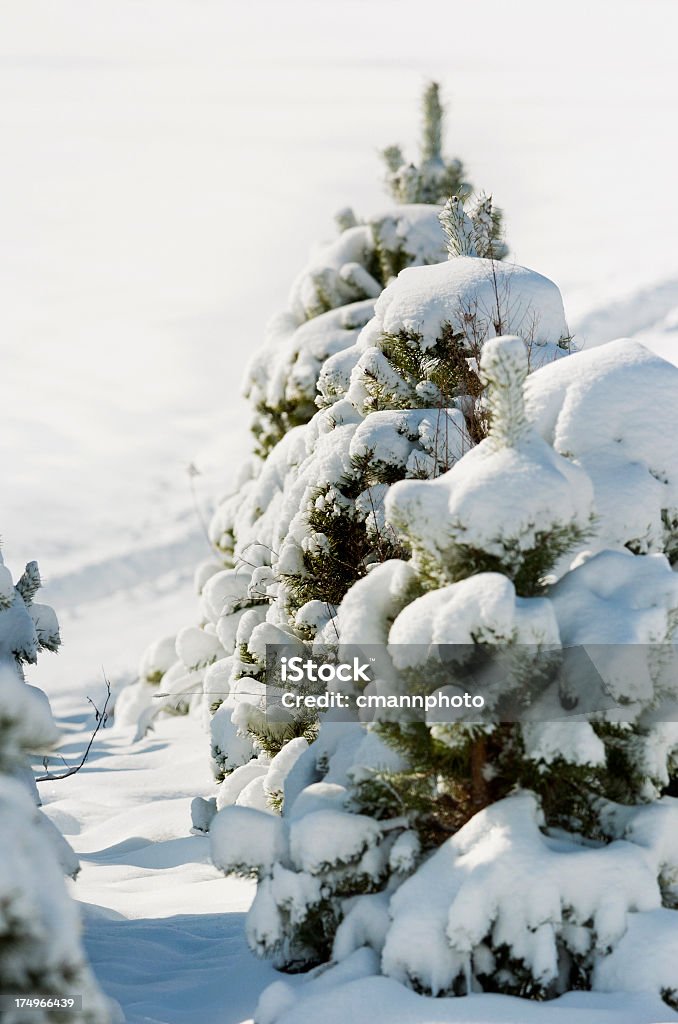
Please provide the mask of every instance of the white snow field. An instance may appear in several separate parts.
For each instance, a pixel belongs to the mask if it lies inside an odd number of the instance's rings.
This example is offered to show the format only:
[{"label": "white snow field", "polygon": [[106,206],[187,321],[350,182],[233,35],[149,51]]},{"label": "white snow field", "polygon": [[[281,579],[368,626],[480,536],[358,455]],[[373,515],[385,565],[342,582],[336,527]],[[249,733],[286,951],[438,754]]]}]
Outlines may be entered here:
[{"label": "white snow field", "polygon": [[[131,736],[109,731],[103,734],[83,771],[64,782],[44,783],[39,787],[47,815],[59,826],[80,857],[81,871],[71,891],[83,901],[87,951],[103,989],[122,1005],[128,1024],[156,1021],[191,1023],[197,1020],[235,1024],[250,1016],[259,991],[277,978],[273,968],[251,956],[244,939],[243,917],[253,895],[249,882],[225,879],[210,863],[208,838],[188,834],[190,800],[198,792],[208,792],[211,783],[204,753],[204,738],[198,719],[163,719],[158,730],[141,744],[131,744]],[[71,761],[87,741],[87,731],[67,715],[64,724],[69,732],[61,752]]]},{"label": "white snow field", "polygon": [[[0,17],[1,232],[0,237],[0,527],[15,574],[29,558],[38,558],[65,642],[59,657],[45,657],[30,679],[47,691],[66,735],[62,754],[76,761],[94,722],[86,696],[103,703],[102,666],[115,685],[131,677],[147,642],[183,626],[194,615],[193,567],[206,550],[201,521],[230,484],[247,445],[247,412],[238,392],[242,371],[315,240],[332,233],[332,214],[348,203],[364,213],[383,205],[377,150],[392,142],[415,143],[420,88],[427,78],[439,79],[450,106],[446,149],[464,159],[470,177],[504,208],[512,257],[557,282],[577,344],[596,345],[629,335],[678,364],[678,207],[675,190],[678,4],[673,0],[570,0],[566,3],[436,0],[286,0],[59,0],[5,0]],[[653,996],[574,993],[546,1005],[490,995],[427,1001],[359,964],[330,1007],[321,990],[338,979],[319,977],[292,1006],[285,979],[247,952],[242,921],[253,891],[248,883],[225,879],[209,862],[207,839],[189,834],[189,800],[211,789],[206,739],[197,720],[165,717],[140,744],[121,729],[101,731],[85,769],[65,781],[40,784],[46,811],[79,853],[83,870],[72,888],[84,911],[87,950],[102,988],[119,1001],[130,1024],[238,1024],[251,1018],[262,989],[278,980],[258,1009],[257,1024],[346,1024],[662,1024],[678,1017]]]}]

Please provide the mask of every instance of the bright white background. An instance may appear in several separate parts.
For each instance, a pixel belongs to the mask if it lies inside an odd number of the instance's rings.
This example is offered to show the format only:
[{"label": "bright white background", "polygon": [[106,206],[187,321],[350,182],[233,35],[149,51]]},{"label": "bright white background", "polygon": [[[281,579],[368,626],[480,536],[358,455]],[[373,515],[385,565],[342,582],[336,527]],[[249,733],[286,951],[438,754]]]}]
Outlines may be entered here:
[{"label": "bright white background", "polygon": [[[566,3],[433,0],[286,0],[5,0],[0,7],[0,530],[11,567],[37,556],[62,609],[177,570],[175,599],[204,544],[184,468],[193,459],[205,473],[197,482],[206,511],[215,495],[228,489],[247,443],[247,412],[239,397],[242,370],[315,239],[332,235],[332,212],[351,202],[360,213],[383,204],[377,149],[397,140],[413,150],[417,133],[419,92],[428,77],[440,78],[449,107],[447,149],[464,157],[470,178],[503,205],[514,258],[556,279],[580,342],[596,331],[584,314],[622,296],[633,301],[611,325],[607,313],[600,331],[625,332],[657,319],[678,303],[678,203],[675,199],[678,5],[674,0],[570,0]],[[98,663],[112,654],[103,629],[93,640]],[[137,645],[156,627],[150,622],[138,631]],[[182,590],[182,622],[192,606]]]},{"label": "bright white background", "polygon": [[[449,105],[447,150],[464,158],[470,179],[503,206],[513,257],[559,283],[578,343],[594,344],[632,333],[675,361],[678,344],[678,214],[676,164],[678,0],[237,0],[0,0],[0,533],[15,574],[27,558],[38,557],[65,641],[59,657],[45,656],[29,678],[46,689],[67,733],[63,754],[74,763],[94,728],[88,696],[103,704],[102,665],[115,685],[130,677],[146,643],[198,617],[191,582],[193,566],[207,551],[185,469],[194,460],[202,510],[230,487],[247,447],[247,409],[238,396],[243,368],[314,241],[332,234],[332,213],[349,202],[364,213],[384,204],[377,150],[397,140],[414,151],[420,92],[427,78],[439,78]],[[152,1020],[180,1024],[240,1024],[274,973],[246,951],[242,921],[253,887],[221,877],[210,864],[207,839],[188,835],[190,799],[211,791],[206,739],[198,718],[167,718],[140,744],[116,727],[100,733],[83,773],[40,787],[46,811],[74,845],[83,867],[74,891],[84,906],[87,950],[101,983],[123,1004],[129,1024]],[[668,1019],[636,1014],[629,997],[575,995],[572,1023]],[[489,997],[488,1020],[517,1019],[514,1004]]]}]

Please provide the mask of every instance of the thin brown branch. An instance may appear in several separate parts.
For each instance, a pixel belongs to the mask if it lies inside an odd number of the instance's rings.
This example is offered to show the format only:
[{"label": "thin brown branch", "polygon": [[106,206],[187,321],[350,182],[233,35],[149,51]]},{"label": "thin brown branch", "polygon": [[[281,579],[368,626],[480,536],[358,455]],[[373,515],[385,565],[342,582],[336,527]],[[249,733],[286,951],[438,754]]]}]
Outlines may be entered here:
[{"label": "thin brown branch", "polygon": [[61,773],[47,772],[35,778],[35,782],[58,781],[69,777],[79,772],[86,762],[95,739],[101,727],[105,725],[108,717],[107,713],[107,709],[111,696],[111,689],[110,682],[104,672],[104,679],[106,684],[107,690],[106,698],[103,707],[100,712],[90,697],[87,698],[88,702],[94,707],[96,718],[96,724],[79,764],[70,767],[65,771]]}]

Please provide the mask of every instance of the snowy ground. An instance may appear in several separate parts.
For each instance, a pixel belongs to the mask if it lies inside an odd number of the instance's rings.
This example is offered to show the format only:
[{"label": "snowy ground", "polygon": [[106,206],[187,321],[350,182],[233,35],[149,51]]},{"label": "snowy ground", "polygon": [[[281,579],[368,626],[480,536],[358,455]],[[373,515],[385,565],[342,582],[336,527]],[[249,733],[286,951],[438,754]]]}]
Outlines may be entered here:
[{"label": "snowy ground", "polygon": [[[267,963],[258,960],[248,951],[244,937],[244,917],[253,893],[251,882],[225,878],[210,864],[208,838],[188,834],[190,800],[197,793],[208,793],[210,780],[204,752],[204,736],[197,718],[161,718],[154,732],[140,743],[131,743],[131,732],[114,726],[100,734],[84,770],[69,779],[39,785],[45,811],[66,836],[80,858],[81,871],[71,890],[82,906],[87,953],[103,989],[122,1006],[127,1024],[235,1024],[249,1021],[262,989],[282,979]],[[517,1024],[668,1024],[678,1017],[653,994],[572,993],[546,1005],[497,996],[426,1000],[386,978],[356,978],[345,984],[328,1003],[325,977],[311,984],[301,1000],[279,1024],[376,1024]],[[65,734],[61,752],[69,762],[78,760],[95,720],[76,706],[76,695],[61,698],[56,705]],[[103,686],[90,691],[101,707]],[[303,978],[286,976],[285,984],[299,985]],[[270,993],[269,1008],[281,997]]]},{"label": "snowy ground", "polygon": [[[225,881],[209,862],[208,838],[188,834],[190,800],[195,793],[208,791],[210,780],[203,753],[203,737],[196,720],[164,720],[157,731],[141,744],[132,747],[129,735],[108,731],[97,744],[85,771],[65,781],[40,784],[46,812],[68,838],[81,859],[81,873],[71,889],[83,903],[88,953],[103,987],[124,1007],[127,1024],[164,1021],[188,1024],[198,1019],[207,1024],[236,1024],[249,1016],[260,987],[274,980],[275,971],[249,955],[243,935],[243,917],[253,894],[249,882],[235,880]],[[69,735],[62,750],[66,758],[74,758],[87,740],[80,715],[64,716]]]},{"label": "snowy ground", "polygon": [[[211,496],[227,488],[246,444],[246,424],[237,389],[244,364],[314,239],[331,232],[331,213],[350,201],[360,212],[380,205],[376,149],[392,141],[414,142],[419,91],[426,77],[438,77],[451,101],[448,148],[464,156],[472,181],[491,191],[507,213],[507,235],[516,258],[559,283],[577,340],[588,345],[631,334],[678,362],[678,205],[673,201],[678,73],[673,52],[678,20],[675,0],[571,0],[566,4],[485,0],[472,8],[452,0],[345,0],[341,3],[210,0],[11,0],[3,5],[0,39],[0,130],[3,136],[0,337],[1,398],[0,527],[12,568],[37,555],[61,620],[65,649],[34,674],[71,730],[86,711],[85,696],[101,697],[101,666],[115,682],[131,674],[145,643],[192,618],[191,575],[205,543],[185,468],[196,461],[198,506],[207,515]],[[75,890],[87,907],[87,940],[98,974],[132,1021],[180,1022],[198,1019],[193,995],[201,988],[200,1021],[236,1024],[251,1014],[258,992],[273,973],[247,955],[240,928],[250,889],[220,879],[206,861],[205,841],[187,834],[189,798],[210,788],[203,743],[195,725],[172,719],[134,750],[126,736],[106,733],[85,773],[43,788],[48,808],[82,856],[83,872]],[[610,1002],[610,1020],[654,1020],[632,1009]],[[487,1004],[468,1020],[526,1020],[501,1015]],[[570,1018],[585,1024],[597,1019],[588,1007]],[[66,746],[79,751],[84,733],[73,732]],[[336,1019],[359,1019],[348,1005]],[[393,1020],[410,1020],[405,1002]]]}]

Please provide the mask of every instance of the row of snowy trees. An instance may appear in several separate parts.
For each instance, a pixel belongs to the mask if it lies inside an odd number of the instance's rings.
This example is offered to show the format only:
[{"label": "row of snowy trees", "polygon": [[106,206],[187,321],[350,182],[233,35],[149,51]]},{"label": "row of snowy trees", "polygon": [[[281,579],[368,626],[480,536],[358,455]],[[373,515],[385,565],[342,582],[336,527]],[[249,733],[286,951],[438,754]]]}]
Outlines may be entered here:
[{"label": "row of snowy trees", "polygon": [[[678,771],[678,729],[671,647],[678,619],[678,458],[672,439],[678,430],[678,370],[633,342],[617,341],[592,351],[573,353],[559,289],[536,272],[508,263],[490,199],[471,200],[458,163],[441,158],[441,111],[436,87],[427,90],[421,164],[407,165],[398,149],[387,150],[388,183],[399,207],[363,223],[343,212],[338,236],[301,275],[247,381],[258,454],[214,516],[210,532],[217,557],[198,571],[202,622],[148,649],[139,683],[121,696],[116,714],[145,730],[159,711],[199,709],[210,732],[217,798],[196,801],[194,823],[211,834],[214,861],[225,871],[255,875],[259,883],[247,926],[251,947],[289,971],[340,961],[434,995],[494,990],[544,999],[571,988],[653,989],[674,1005],[678,988],[678,803],[669,795]],[[430,651],[453,644],[458,653],[435,684],[453,691],[472,666],[493,698],[482,721],[339,720],[333,713],[287,714],[266,682],[266,650],[274,643],[301,655],[320,648],[377,645],[385,652],[370,688],[430,685]],[[531,717],[510,720],[502,709],[528,685],[538,694]],[[290,989],[263,1014],[270,1023],[293,997]],[[493,648],[503,655],[500,683],[491,671]],[[563,717],[562,703],[590,714]],[[652,958],[638,956],[650,936]]]},{"label": "row of snowy trees", "polygon": [[[56,651],[60,642],[58,623],[52,608],[34,601],[41,584],[37,564],[32,561],[15,584],[0,555],[0,837],[0,994],[4,999],[2,1020],[10,1024],[61,1022],[68,1024],[108,1024],[112,1019],[112,1008],[97,986],[81,947],[79,914],[65,887],[64,874],[74,877],[80,869],[72,849],[41,810],[29,757],[50,752],[59,736],[45,693],[24,681],[24,665],[35,663],[41,650]],[[82,1008],[24,1008],[13,1006],[10,997],[57,998],[69,999],[74,996],[82,998]]]}]

